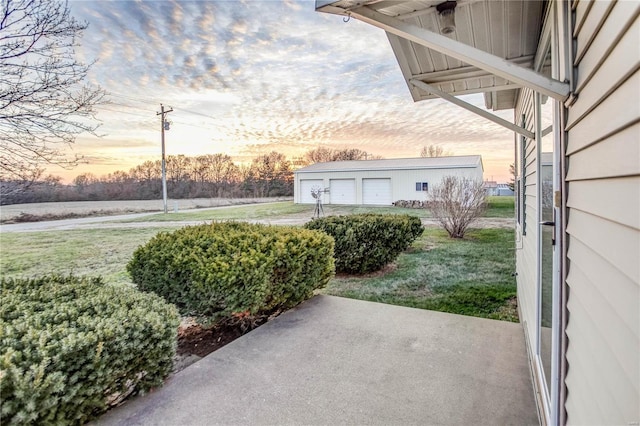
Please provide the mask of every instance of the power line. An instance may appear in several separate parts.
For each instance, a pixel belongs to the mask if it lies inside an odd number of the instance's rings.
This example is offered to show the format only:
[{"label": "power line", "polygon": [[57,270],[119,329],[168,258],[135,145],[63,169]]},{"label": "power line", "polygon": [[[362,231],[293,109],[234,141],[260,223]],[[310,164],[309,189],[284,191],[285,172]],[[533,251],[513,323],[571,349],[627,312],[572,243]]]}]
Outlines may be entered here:
[{"label": "power line", "polygon": [[215,117],[198,112],[189,110],[182,108],[174,108],[177,110],[200,116],[211,119],[215,119]]},{"label": "power line", "polygon": [[119,93],[110,92],[109,91],[108,96],[113,96],[117,97],[131,100],[143,103],[157,103],[157,99],[154,99],[142,97],[135,97],[128,95],[119,94]]},{"label": "power line", "polygon": [[133,115],[141,117],[149,118],[149,114],[145,114],[136,112],[128,112],[120,110],[106,108],[104,107],[100,107],[97,109],[111,112],[124,114],[129,115]]}]

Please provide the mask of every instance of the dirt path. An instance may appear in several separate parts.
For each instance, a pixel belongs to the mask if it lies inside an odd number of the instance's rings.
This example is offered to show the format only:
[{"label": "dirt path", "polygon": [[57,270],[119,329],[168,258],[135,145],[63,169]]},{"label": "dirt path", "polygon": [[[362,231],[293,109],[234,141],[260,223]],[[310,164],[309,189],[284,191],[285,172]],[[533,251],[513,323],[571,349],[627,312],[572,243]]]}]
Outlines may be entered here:
[{"label": "dirt path", "polygon": [[[5,224],[0,224],[0,233],[21,232],[58,231],[76,229],[99,229],[122,228],[174,227],[192,225],[204,223],[206,221],[178,221],[119,223],[122,221],[132,220],[158,214],[158,211],[138,213],[108,216],[99,216],[59,220]],[[237,205],[231,205],[182,210],[179,213],[196,212],[232,208],[250,205],[261,205],[272,204],[272,203],[257,203]],[[277,203],[281,201],[274,201],[273,203]]]},{"label": "dirt path", "polygon": [[[75,218],[122,215],[151,212],[160,213],[163,209],[162,200],[116,200],[112,201],[85,201],[34,203],[22,204],[2,205],[0,209],[0,224],[19,223],[18,219],[24,215],[31,216],[44,220],[58,220],[68,218]],[[213,208],[246,204],[265,203],[280,201],[292,201],[293,197],[273,197],[269,198],[203,198],[168,200],[169,211],[181,211],[205,208]]]}]

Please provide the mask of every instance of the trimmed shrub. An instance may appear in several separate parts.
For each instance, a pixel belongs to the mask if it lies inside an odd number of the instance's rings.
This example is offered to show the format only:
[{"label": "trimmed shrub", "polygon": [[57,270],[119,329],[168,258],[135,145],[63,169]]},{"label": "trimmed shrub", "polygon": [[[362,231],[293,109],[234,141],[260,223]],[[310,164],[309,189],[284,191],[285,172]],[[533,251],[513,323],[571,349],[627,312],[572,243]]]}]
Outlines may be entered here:
[{"label": "trimmed shrub", "polygon": [[205,317],[214,320],[231,317],[235,314],[248,314],[254,316],[292,307],[312,296],[314,290],[326,285],[334,273],[333,250],[333,240],[324,233],[289,227],[281,227],[235,222],[220,222],[184,228],[170,233],[160,233],[143,246],[137,249],[127,267],[133,281],[141,290],[154,292],[177,306],[183,314]]},{"label": "trimmed shrub", "polygon": [[30,280],[17,279],[2,280],[0,316],[0,360],[1,424],[82,424],[105,411],[110,406],[130,395],[146,391],[161,384],[171,370],[175,352],[179,317],[176,309],[156,296],[142,293],[132,288],[111,286],[96,278],[49,276]]},{"label": "trimmed shrub", "polygon": [[359,214],[344,216],[332,216],[315,219],[305,224],[305,228],[322,231],[333,237],[335,241],[335,257],[336,271],[341,272],[359,274],[371,272],[379,270],[397,258],[400,253],[408,248],[418,236],[422,234],[423,229],[420,219],[413,216],[405,215]]}]

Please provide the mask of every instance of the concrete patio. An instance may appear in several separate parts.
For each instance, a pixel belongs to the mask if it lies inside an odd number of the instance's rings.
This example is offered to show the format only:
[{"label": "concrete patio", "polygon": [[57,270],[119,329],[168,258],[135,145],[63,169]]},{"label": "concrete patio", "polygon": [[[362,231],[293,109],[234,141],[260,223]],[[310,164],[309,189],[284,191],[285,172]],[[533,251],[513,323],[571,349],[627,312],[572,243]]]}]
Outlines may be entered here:
[{"label": "concrete patio", "polygon": [[318,424],[422,424],[526,425],[538,422],[521,324],[510,323],[326,296],[317,296],[190,366],[169,379],[163,387],[147,395],[135,399],[109,412],[95,423],[106,425],[182,425],[243,424],[251,425]]}]

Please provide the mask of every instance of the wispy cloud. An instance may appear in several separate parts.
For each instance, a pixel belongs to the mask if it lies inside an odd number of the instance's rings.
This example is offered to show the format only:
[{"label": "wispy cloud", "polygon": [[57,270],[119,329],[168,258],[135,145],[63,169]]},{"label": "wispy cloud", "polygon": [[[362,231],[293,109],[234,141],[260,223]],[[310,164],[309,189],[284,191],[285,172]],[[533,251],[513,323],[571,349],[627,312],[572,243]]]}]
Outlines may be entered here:
[{"label": "wispy cloud", "polygon": [[[112,94],[114,105],[105,107],[101,114],[107,136],[89,143],[89,137],[78,141],[76,150],[90,153],[99,148],[115,150],[122,144],[122,168],[126,169],[131,158],[144,157],[159,138],[159,118],[155,115],[161,102],[176,107],[169,117],[174,122],[166,143],[176,152],[210,152],[221,148],[240,159],[272,149],[296,156],[315,146],[356,147],[387,157],[416,156],[424,144],[441,144],[457,154],[473,152],[499,158],[498,152],[510,152],[511,133],[474,115],[442,101],[412,102],[384,32],[355,20],[344,23],[340,17],[314,12],[314,1],[110,1],[72,1],[72,13],[90,24],[81,42],[81,54],[86,60],[99,59],[92,69],[91,80],[99,83]],[[477,96],[472,101],[481,104],[481,98]]]}]

